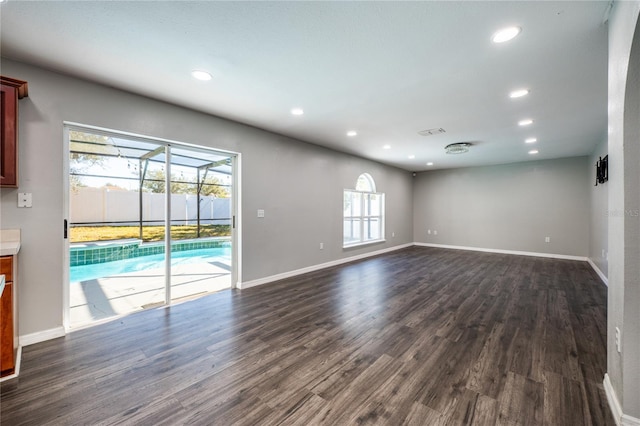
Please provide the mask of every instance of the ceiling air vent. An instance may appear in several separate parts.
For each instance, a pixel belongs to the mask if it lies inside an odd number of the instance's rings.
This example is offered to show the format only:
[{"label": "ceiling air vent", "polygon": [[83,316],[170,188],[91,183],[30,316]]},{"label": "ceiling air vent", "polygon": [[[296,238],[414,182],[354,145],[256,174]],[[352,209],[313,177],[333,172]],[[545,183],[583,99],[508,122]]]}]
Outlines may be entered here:
[{"label": "ceiling air vent", "polygon": [[458,142],[460,143],[455,143],[447,145],[445,148],[446,153],[449,154],[460,154],[465,153],[469,151],[469,148],[472,144],[468,142]]},{"label": "ceiling air vent", "polygon": [[418,134],[422,136],[429,136],[445,133],[445,129],[441,128],[432,128],[434,129],[430,129],[419,131]]}]

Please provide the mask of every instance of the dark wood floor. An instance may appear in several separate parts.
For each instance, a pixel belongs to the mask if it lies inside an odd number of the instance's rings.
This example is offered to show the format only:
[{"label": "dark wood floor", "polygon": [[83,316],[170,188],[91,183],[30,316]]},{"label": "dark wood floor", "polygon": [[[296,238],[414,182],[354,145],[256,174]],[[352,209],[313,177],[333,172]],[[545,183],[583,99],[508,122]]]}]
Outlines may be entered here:
[{"label": "dark wood floor", "polygon": [[168,308],[145,311],[57,339],[24,348],[21,377],[1,384],[1,425],[84,425],[92,424],[320,425],[381,424],[390,425],[614,425],[601,384],[606,369],[606,288],[586,263],[582,262],[415,247],[247,290],[222,292]]}]

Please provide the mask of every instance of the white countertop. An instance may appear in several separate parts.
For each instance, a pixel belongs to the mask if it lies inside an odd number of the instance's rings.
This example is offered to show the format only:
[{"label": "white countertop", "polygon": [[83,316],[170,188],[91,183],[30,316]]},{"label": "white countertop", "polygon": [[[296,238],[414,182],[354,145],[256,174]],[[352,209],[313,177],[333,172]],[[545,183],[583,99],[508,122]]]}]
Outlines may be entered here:
[{"label": "white countertop", "polygon": [[19,252],[20,246],[20,242],[6,242],[2,241],[1,243],[0,241],[0,256],[15,255]]},{"label": "white countertop", "polygon": [[0,256],[15,255],[19,253],[20,247],[20,229],[7,229],[5,230],[0,230]]}]

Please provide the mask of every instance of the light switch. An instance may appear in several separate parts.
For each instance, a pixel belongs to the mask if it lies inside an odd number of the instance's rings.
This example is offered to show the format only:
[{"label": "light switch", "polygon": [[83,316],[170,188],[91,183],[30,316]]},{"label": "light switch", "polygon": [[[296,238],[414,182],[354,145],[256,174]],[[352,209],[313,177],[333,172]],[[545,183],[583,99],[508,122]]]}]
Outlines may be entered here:
[{"label": "light switch", "polygon": [[257,212],[257,217],[260,218],[264,218],[265,216],[265,211],[262,209],[258,209]]},{"label": "light switch", "polygon": [[18,193],[18,207],[21,208],[31,208],[32,206],[32,193]]}]

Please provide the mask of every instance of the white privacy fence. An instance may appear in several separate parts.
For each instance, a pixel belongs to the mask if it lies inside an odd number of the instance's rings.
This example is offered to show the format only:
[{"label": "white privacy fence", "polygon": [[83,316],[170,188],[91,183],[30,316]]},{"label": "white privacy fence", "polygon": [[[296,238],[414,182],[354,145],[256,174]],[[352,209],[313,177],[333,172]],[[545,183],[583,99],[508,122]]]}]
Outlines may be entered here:
[{"label": "white privacy fence", "polygon": [[[118,223],[134,225],[139,224],[139,193],[135,192],[105,188],[80,187],[70,192],[70,220],[71,224],[86,223]],[[211,196],[201,196],[200,209],[200,224],[231,225],[231,198],[218,198]],[[173,224],[197,225],[197,194],[171,194],[171,219]],[[165,194],[143,192],[142,202],[143,222],[158,222],[164,220],[165,202]]]}]

